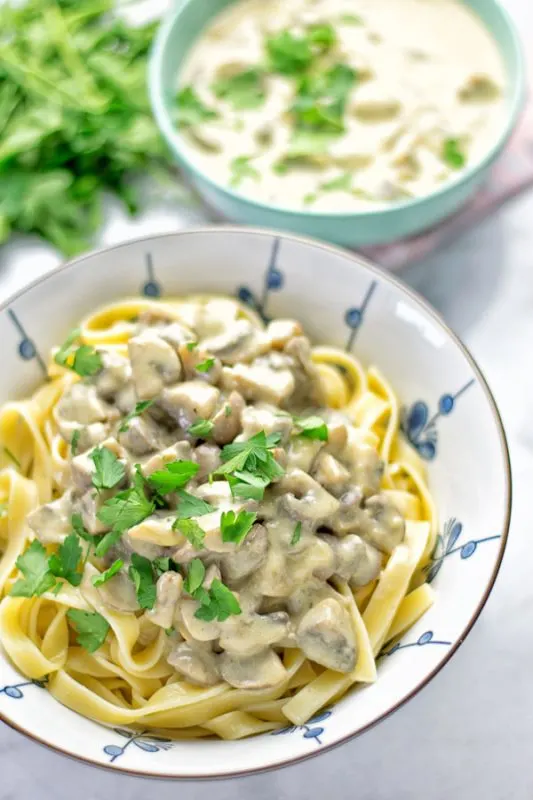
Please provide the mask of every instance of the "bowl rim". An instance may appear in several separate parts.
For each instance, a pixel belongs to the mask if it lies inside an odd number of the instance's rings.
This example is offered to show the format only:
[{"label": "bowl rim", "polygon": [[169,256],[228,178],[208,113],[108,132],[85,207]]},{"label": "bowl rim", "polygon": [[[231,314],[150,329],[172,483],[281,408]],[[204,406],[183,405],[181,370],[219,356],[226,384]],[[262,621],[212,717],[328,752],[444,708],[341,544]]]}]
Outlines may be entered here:
[{"label": "bowl rim", "polygon": [[[163,84],[162,70],[165,52],[172,42],[173,31],[183,11],[197,0],[180,0],[165,18],[156,33],[148,64],[148,86],[150,103],[156,123],[166,142],[182,167],[189,171],[195,181],[203,181],[212,189],[220,192],[233,201],[245,204],[255,211],[283,214],[293,219],[357,220],[366,221],[380,214],[386,222],[389,217],[406,211],[420,209],[424,203],[437,202],[468,184],[471,179],[489,169],[505,147],[516,127],[523,111],[527,94],[526,65],[524,50],[515,20],[499,0],[488,0],[499,14],[503,25],[510,32],[513,56],[516,61],[516,74],[511,82],[511,76],[507,74],[510,92],[506,106],[505,122],[490,148],[480,160],[472,164],[429,194],[401,201],[388,206],[352,211],[319,211],[311,209],[298,209],[261,201],[214,180],[188,155],[185,141],[172,121],[165,95]],[[470,0],[464,0],[477,17],[477,13],[470,5]],[[501,55],[501,48],[496,42],[497,49]]]},{"label": "bowl rim", "polygon": [[0,720],[17,732],[59,754],[88,765],[141,778],[155,778],[163,780],[208,781],[251,776],[298,764],[330,751],[365,733],[400,709],[421,691],[448,663],[468,636],[478,619],[492,591],[501,566],[508,541],[512,506],[512,479],[509,449],[502,419],[492,393],[480,368],[468,349],[440,314],[422,295],[398,278],[357,253],[313,238],[267,228],[231,225],[194,226],[193,228],[158,234],[150,234],[92,250],[58,265],[32,281],[0,303],[0,313],[4,312],[12,303],[52,277],[73,266],[81,264],[86,260],[124,247],[140,245],[158,239],[225,232],[238,235],[244,233],[271,237],[275,236],[302,244],[309,245],[352,261],[406,295],[436,322],[457,347],[469,364],[484,394],[496,425],[504,468],[505,512],[498,551],[494,567],[482,597],[464,629],[436,667],[397,702],[369,723],[336,741],[303,755],[285,759],[265,766],[201,776],[182,775],[174,773],[156,773],[106,764],[51,743],[11,720],[0,710]]}]

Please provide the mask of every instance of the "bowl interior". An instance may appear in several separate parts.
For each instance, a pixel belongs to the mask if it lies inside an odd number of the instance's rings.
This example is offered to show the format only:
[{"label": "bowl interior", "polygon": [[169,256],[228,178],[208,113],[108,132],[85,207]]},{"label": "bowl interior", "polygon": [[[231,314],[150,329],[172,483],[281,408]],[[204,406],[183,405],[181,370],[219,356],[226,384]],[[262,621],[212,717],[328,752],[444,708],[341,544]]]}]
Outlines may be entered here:
[{"label": "bowl interior", "polygon": [[404,405],[403,429],[428,466],[430,485],[438,503],[441,536],[428,577],[438,595],[434,607],[380,661],[378,682],[345,697],[341,702],[303,727],[239,742],[198,741],[172,742],[152,735],[105,728],[62,707],[44,690],[18,674],[5,658],[0,658],[0,715],[12,725],[59,750],[95,763],[146,774],[185,777],[206,777],[241,773],[276,766],[313,755],[377,722],[423,686],[459,646],[483,606],[499,567],[507,534],[510,497],[508,457],[499,418],[486,384],[468,354],[429,307],[394,279],[341,250],[309,240],[248,229],[217,228],[158,236],[127,243],[73,261],[24,290],[0,310],[0,327],[4,364],[0,386],[0,403],[22,396],[40,384],[48,353],[85,314],[98,305],[131,295],[171,297],[197,291],[236,295],[268,317],[285,316],[299,318],[315,342],[334,344],[355,352],[366,365],[375,364],[389,379]]},{"label": "bowl interior", "polygon": [[178,74],[187,54],[205,26],[221,11],[236,0],[180,0],[159,29],[150,61],[149,86],[154,115],[162,133],[184,169],[192,176],[220,189],[227,195],[257,208],[273,210],[289,217],[354,218],[361,219],[377,216],[394,217],[403,209],[409,209],[451,191],[454,187],[467,182],[471,176],[490,163],[498,154],[514,128],[523,104],[525,89],[525,69],[521,45],[514,22],[498,0],[464,0],[492,35],[500,51],[508,78],[507,95],[507,110],[500,132],[489,151],[480,162],[475,163],[429,195],[398,202],[391,206],[354,212],[298,210],[257,201],[227,186],[216,183],[200,169],[191,157],[175,124],[175,100]]}]

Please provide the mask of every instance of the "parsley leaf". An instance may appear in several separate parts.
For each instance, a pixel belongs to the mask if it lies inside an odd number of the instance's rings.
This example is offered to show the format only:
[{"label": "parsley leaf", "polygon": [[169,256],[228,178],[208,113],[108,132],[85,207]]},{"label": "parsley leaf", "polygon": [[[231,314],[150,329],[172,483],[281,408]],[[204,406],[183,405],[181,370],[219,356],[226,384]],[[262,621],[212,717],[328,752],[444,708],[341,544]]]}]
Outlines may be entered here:
[{"label": "parsley leaf", "polygon": [[203,419],[200,418],[188,428],[188,433],[194,436],[205,439],[209,436],[215,424],[209,420]]},{"label": "parsley leaf", "polygon": [[104,642],[110,627],[109,623],[103,616],[96,612],[89,612],[76,609],[68,609],[67,616],[75,628],[77,635],[77,643],[91,653],[99,649]]},{"label": "parsley leaf", "polygon": [[155,505],[146,496],[141,482],[137,481],[134,487],[119,493],[114,497],[107,500],[97,514],[97,518],[105,525],[112,528],[111,532],[104,535],[96,547],[96,555],[101,557],[117,542],[124,531],[140,523],[155,510]]},{"label": "parsley leaf", "polygon": [[94,545],[96,540],[100,538],[98,537],[100,536],[91,534],[86,530],[83,524],[82,516],[79,514],[73,514],[71,517],[71,524],[75,534],[84,540]]},{"label": "parsley leaf", "polygon": [[152,562],[152,566],[154,570],[155,574],[157,578],[161,576],[164,572],[171,571],[179,571],[179,565],[172,558],[167,556],[168,557],[159,557],[155,558]]},{"label": "parsley leaf", "polygon": [[21,597],[31,597],[35,595],[39,596],[53,587],[55,583],[55,579],[49,569],[48,558],[45,548],[38,540],[34,540],[24,553],[19,556],[16,561],[16,565],[25,578],[16,581],[10,592],[10,596]]},{"label": "parsley leaf", "polygon": [[349,173],[343,173],[343,174],[327,182],[320,184],[319,189],[323,191],[351,191],[352,187],[352,175]]},{"label": "parsley leaf", "polygon": [[223,463],[214,473],[225,475],[242,470],[266,475],[269,473],[276,477],[281,477],[284,473],[283,469],[276,462],[269,450],[278,445],[281,439],[281,434],[277,433],[271,434],[267,437],[264,431],[260,431],[249,439],[243,442],[235,442],[224,446],[221,455]]},{"label": "parsley leaf", "polygon": [[264,80],[264,72],[256,68],[251,68],[239,72],[228,77],[217,80],[212,87],[213,91],[218,98],[223,99],[232,105],[235,110],[252,109],[256,108],[262,104],[265,99]]},{"label": "parsley leaf", "polygon": [[92,582],[95,587],[99,587],[116,575],[124,565],[124,561],[121,559],[116,559],[110,567],[99,575],[92,578]]},{"label": "parsley leaf", "polygon": [[195,611],[195,617],[205,621],[210,621],[214,620],[223,621],[231,615],[237,615],[241,613],[241,607],[236,597],[227,586],[218,579],[213,579],[208,595],[204,600],[199,608]]},{"label": "parsley leaf", "polygon": [[199,465],[195,462],[184,460],[176,460],[165,465],[164,469],[153,472],[148,478],[149,484],[161,494],[165,494],[170,493],[186,485],[190,479],[196,475],[199,469]]},{"label": "parsley leaf", "polygon": [[268,38],[266,42],[266,47],[269,58],[271,70],[286,75],[294,75],[302,72],[306,70],[310,64],[313,58],[313,52],[310,43],[307,38],[294,36],[289,30],[285,30],[274,36]]},{"label": "parsley leaf", "polygon": [[71,452],[72,456],[75,456],[77,452],[79,444],[80,434],[80,430],[78,429],[74,431],[74,432],[71,439]]},{"label": "parsley leaf", "polygon": [[95,466],[95,470],[92,476],[92,482],[97,490],[110,489],[114,487],[124,479],[126,473],[124,464],[119,461],[117,457],[112,451],[105,447],[97,447],[90,453],[90,457],[93,461]]},{"label": "parsley leaf", "polygon": [[238,156],[231,161],[230,166],[231,171],[230,186],[234,187],[238,187],[245,178],[249,177],[259,181],[260,175],[257,169],[256,169],[250,165],[251,156]]},{"label": "parsley leaf", "polygon": [[176,120],[179,127],[189,127],[197,125],[204,122],[218,118],[218,113],[212,109],[208,108],[200,99],[192,87],[188,86],[179,91],[176,100],[177,109]]},{"label": "parsley leaf", "polygon": [[333,134],[343,133],[344,129],[343,116],[348,95],[356,79],[356,72],[349,66],[342,64],[337,64],[323,72],[310,75],[305,75],[300,79],[295,100],[291,109],[297,129],[306,129]]},{"label": "parsley leaf", "polygon": [[295,418],[295,423],[299,430],[298,435],[309,439],[313,439],[323,441],[328,441],[328,429],[326,424],[323,419],[317,416],[311,416],[306,418]]},{"label": "parsley leaf", "polygon": [[75,329],[67,338],[54,357],[54,361],[59,365],[75,372],[82,377],[86,377],[94,375],[102,369],[103,363],[100,355],[92,346],[80,344],[76,349],[75,344],[80,340],[81,334],[80,329]]},{"label": "parsley leaf", "polygon": [[48,562],[50,570],[54,576],[63,578],[69,582],[72,586],[77,586],[81,583],[82,577],[82,573],[76,570],[82,555],[82,549],[78,537],[75,532],[66,537],[64,541],[60,546],[57,554],[51,555]]},{"label": "parsley leaf", "polygon": [[172,526],[174,530],[179,530],[187,539],[195,549],[203,549],[203,544],[205,536],[205,532],[203,530],[195,520],[187,518],[178,518]]},{"label": "parsley leaf", "polygon": [[459,169],[465,166],[466,161],[466,157],[462,151],[459,139],[455,138],[449,138],[443,141],[442,155],[442,159],[450,166],[455,169]]},{"label": "parsley leaf", "polygon": [[335,45],[337,40],[336,34],[334,28],[328,23],[316,24],[310,26],[307,33],[307,40],[319,52],[325,52]]},{"label": "parsley leaf", "polygon": [[140,415],[151,406],[152,406],[155,400],[149,400],[147,401],[142,401],[137,403],[133,411],[127,414],[123,420],[118,430],[120,434],[128,430],[130,421]]},{"label": "parsley leaf", "polygon": [[190,341],[192,342],[187,342],[186,347],[189,352],[191,352],[198,346],[198,342],[196,341]]},{"label": "parsley leaf", "polygon": [[184,588],[192,597],[202,585],[205,575],[205,567],[202,561],[197,558],[193,558],[190,563],[185,581],[184,582]]},{"label": "parsley leaf", "polygon": [[215,363],[215,358],[211,357],[195,365],[195,370],[201,373],[206,373],[211,370]]},{"label": "parsley leaf", "polygon": [[301,537],[302,523],[298,521],[295,527],[290,541],[290,545],[291,547],[296,545],[300,540]]},{"label": "parsley leaf", "polygon": [[259,501],[263,499],[266,486],[270,483],[269,479],[244,470],[242,471],[237,471],[232,475],[228,475],[227,479],[230,484],[232,496]]},{"label": "parsley leaf", "polygon": [[153,609],[156,598],[156,585],[154,581],[154,575],[152,567],[152,563],[149,559],[134,552],[131,557],[131,564],[128,571],[128,575],[134,583],[138,602],[140,607],[144,609]]},{"label": "parsley leaf", "polygon": [[177,494],[179,501],[177,510],[178,518],[183,519],[204,515],[213,512],[213,507],[205,501],[183,490],[178,490]]},{"label": "parsley leaf", "polygon": [[231,510],[226,512],[222,512],[220,525],[222,540],[225,542],[233,542],[240,545],[251,529],[258,515],[254,512],[240,511],[236,516],[235,511]]}]

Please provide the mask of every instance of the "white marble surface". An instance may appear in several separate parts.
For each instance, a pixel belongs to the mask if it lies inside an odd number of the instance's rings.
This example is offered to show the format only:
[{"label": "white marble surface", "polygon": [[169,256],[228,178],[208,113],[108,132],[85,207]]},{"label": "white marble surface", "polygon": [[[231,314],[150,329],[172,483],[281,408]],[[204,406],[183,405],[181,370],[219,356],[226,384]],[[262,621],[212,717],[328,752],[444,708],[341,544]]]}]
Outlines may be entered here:
[{"label": "white marble surface", "polygon": [[[67,760],[31,742],[4,726],[0,727],[0,800],[69,800],[73,795],[88,800],[104,800],[117,794],[135,800],[155,795],[161,800],[178,797],[182,800],[223,800],[322,797],[333,791],[339,800],[449,800],[531,800],[533,793],[532,749],[533,743],[533,696],[532,685],[533,635],[533,582],[531,578],[531,499],[533,468],[533,428],[530,415],[533,402],[533,191],[425,262],[405,270],[402,277],[429,298],[468,345],[488,379],[502,413],[510,444],[514,483],[514,505],[510,539],[500,575],[485,610],[469,638],[441,674],[401,711],[362,737],[302,765],[269,774],[215,784],[154,782],[99,770]],[[0,255],[0,298],[55,264],[57,259],[38,245],[25,242],[4,249]],[[202,211],[197,208],[178,214],[176,204],[157,204],[140,225],[124,222],[118,213],[112,216],[103,239],[105,243],[156,230],[166,230],[202,222]],[[533,31],[533,6],[530,0],[506,0],[525,31]]]}]

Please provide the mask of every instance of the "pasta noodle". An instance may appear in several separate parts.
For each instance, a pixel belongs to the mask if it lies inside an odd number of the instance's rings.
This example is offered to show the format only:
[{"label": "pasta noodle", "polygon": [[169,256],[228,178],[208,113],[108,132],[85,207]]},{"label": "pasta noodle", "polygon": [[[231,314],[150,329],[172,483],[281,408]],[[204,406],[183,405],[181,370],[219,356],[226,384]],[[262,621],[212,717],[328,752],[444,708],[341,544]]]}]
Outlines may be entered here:
[{"label": "pasta noodle", "polygon": [[[327,409],[338,410],[344,423],[326,415],[330,437],[336,425],[347,426],[347,446],[355,453],[377,450],[384,464],[380,497],[405,519],[405,535],[395,546],[380,548],[376,573],[359,586],[340,574],[322,582],[320,599],[344,616],[357,656],[352,665],[337,671],[309,657],[293,640],[280,640],[273,650],[282,678],[263,688],[239,688],[220,679],[212,685],[195,685],[167,661],[170,646],[191,641],[184,603],[180,618],[169,631],[158,625],[148,604],[129,611],[112,607],[98,584],[106,566],[91,545],[93,534],[78,539],[80,578],[70,582],[64,565],[44,588],[26,596],[12,591],[22,572],[17,567],[34,542],[40,541],[49,565],[65,543],[66,532],[59,524],[46,529],[46,536],[37,535],[27,518],[69,494],[77,424],[61,417],[61,401],[81,381],[60,349],[53,352],[48,382],[27,399],[8,403],[0,409],[0,504],[0,639],[14,666],[31,679],[48,678],[47,687],[56,700],[83,715],[110,725],[125,724],[164,731],[168,735],[186,738],[213,736],[235,739],[273,730],[289,723],[302,724],[324,706],[342,696],[350,687],[377,680],[376,658],[384,644],[404,633],[433,603],[433,591],[424,581],[424,566],[435,544],[436,514],[422,462],[400,434],[397,396],[377,368],[366,369],[351,355],[331,347],[314,347],[311,354]],[[201,296],[163,302],[130,298],[98,310],[81,322],[79,337],[87,353],[106,352],[126,360],[129,340],[137,334],[141,319],[155,332],[163,325],[210,326],[215,319],[219,338],[240,320],[261,336],[266,328],[253,311],[229,299]],[[182,526],[162,530],[133,525],[127,537],[133,548],[187,548]],[[72,613],[100,620],[104,634],[97,647],[84,646]],[[301,462],[324,446],[318,434],[292,443],[291,457]],[[210,541],[212,514],[204,513],[196,518],[201,536]],[[273,571],[280,556],[271,541],[265,561]],[[275,589],[269,599],[272,619],[280,619]],[[332,540],[315,557],[331,557]],[[296,575],[304,562],[289,553]],[[283,352],[272,327],[273,352]],[[301,523],[294,529],[292,546],[297,547]],[[80,435],[101,422],[88,420]],[[195,597],[189,569],[187,580],[191,597]],[[114,494],[103,486],[103,499]],[[64,432],[72,425],[72,442]],[[226,635],[221,622],[220,644]],[[316,564],[314,574],[320,574],[321,562]],[[274,513],[269,532],[277,525]],[[163,458],[159,470],[169,462]]]}]

